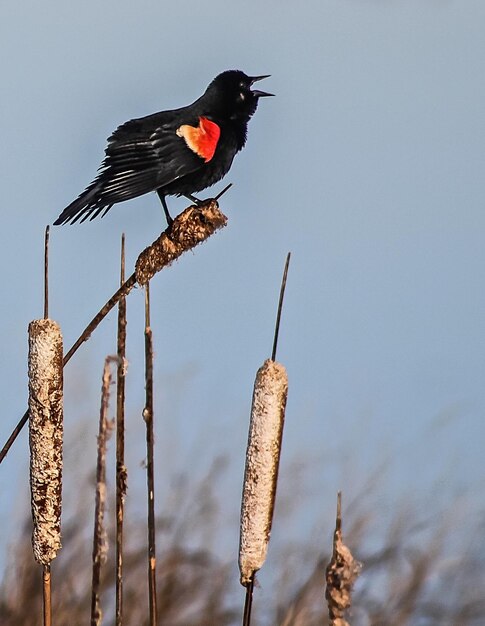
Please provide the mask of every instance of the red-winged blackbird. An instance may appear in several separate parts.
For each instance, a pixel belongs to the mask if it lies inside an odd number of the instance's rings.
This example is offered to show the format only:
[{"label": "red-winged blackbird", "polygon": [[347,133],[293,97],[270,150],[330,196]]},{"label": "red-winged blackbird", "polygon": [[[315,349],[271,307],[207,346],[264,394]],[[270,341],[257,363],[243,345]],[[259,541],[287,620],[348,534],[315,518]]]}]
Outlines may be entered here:
[{"label": "red-winged blackbird", "polygon": [[187,196],[191,201],[200,202],[192,195],[219,181],[229,171],[234,157],[245,145],[249,120],[256,110],[259,98],[273,94],[251,89],[252,84],[269,76],[250,77],[238,70],[229,70],[218,75],[210,84],[203,95],[187,107],[157,113],[129,121],[122,125],[109,137],[104,160],[95,179],[77,199],[68,205],[53,224],[57,225],[95,219],[100,213],[104,215],[115,204],[156,190],[162,203],[168,223],[172,222],[164,196],[170,195]]}]

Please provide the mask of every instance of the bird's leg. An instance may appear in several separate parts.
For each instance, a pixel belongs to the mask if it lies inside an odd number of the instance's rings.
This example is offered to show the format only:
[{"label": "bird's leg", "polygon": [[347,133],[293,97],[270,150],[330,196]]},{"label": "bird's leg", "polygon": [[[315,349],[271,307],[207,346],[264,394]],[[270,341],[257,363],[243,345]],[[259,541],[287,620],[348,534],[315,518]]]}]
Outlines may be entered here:
[{"label": "bird's leg", "polygon": [[168,226],[171,227],[172,223],[173,225],[173,220],[170,215],[166,201],[165,196],[161,190],[157,190],[157,193],[160,199],[164,211]]}]

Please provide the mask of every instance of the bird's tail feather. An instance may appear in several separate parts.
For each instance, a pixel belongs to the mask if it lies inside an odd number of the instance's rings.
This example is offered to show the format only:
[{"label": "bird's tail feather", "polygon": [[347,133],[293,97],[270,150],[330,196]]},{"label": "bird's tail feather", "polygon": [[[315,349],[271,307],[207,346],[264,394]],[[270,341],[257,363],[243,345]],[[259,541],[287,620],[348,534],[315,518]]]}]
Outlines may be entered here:
[{"label": "bird's tail feather", "polygon": [[56,225],[61,225],[69,223],[73,224],[80,220],[81,223],[88,219],[93,219],[103,212],[103,217],[113,204],[105,204],[99,201],[97,184],[91,185],[76,199],[65,208],[53,224]]}]

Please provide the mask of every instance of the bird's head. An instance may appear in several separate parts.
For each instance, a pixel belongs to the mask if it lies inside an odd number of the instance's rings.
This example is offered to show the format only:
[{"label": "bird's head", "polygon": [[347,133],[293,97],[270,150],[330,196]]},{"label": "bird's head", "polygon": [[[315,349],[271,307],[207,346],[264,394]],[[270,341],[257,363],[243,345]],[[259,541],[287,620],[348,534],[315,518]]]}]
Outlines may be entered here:
[{"label": "bird's head", "polygon": [[218,110],[218,113],[228,119],[246,121],[255,113],[258,104],[259,98],[274,95],[269,93],[255,89],[251,89],[253,84],[270,76],[267,75],[252,77],[238,70],[228,70],[218,75],[211,83],[207,89],[203,97],[208,99],[213,107]]}]

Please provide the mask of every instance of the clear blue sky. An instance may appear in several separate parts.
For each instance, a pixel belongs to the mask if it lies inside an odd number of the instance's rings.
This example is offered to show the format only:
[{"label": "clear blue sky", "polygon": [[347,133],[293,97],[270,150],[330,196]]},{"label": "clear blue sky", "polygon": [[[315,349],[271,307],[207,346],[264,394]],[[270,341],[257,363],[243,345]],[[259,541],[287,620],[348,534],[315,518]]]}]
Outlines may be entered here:
[{"label": "clear blue sky", "polygon": [[[221,203],[230,220],[226,229],[152,281],[152,321],[156,344],[159,461],[167,472],[205,465],[219,452],[232,458],[225,491],[229,515],[237,515],[252,383],[257,368],[270,352],[279,281],[286,252],[293,251],[278,356],[287,367],[291,383],[281,473],[289,480],[294,460],[310,459],[313,485],[304,516],[295,516],[293,533],[324,518],[331,523],[336,489],[343,489],[347,503],[358,497],[378,464],[385,463],[376,490],[384,516],[403,495],[424,499],[436,514],[464,488],[474,495],[473,511],[483,511],[485,418],[485,5],[482,0],[337,0],[216,2],[119,1],[71,3],[4,0],[0,17],[2,224],[0,252],[4,277],[0,312],[2,416],[0,426],[2,444],[26,407],[27,322],[42,315],[42,231],[91,180],[101,160],[107,135],[125,120],[194,101],[218,72],[235,67],[252,74],[273,74],[263,85],[277,97],[263,100],[250,125],[248,142],[226,180],[235,184]],[[51,231],[51,316],[61,323],[67,346],[116,288],[120,234],[126,232],[128,268],[164,225],[156,195],[117,206],[101,221]],[[114,314],[66,369],[66,432],[76,439],[76,422],[88,416],[95,424],[103,356],[114,351]],[[129,432],[134,448],[133,481],[143,457],[141,423],[137,422],[143,399],[142,364],[142,293],[130,295],[128,405],[134,416]],[[27,441],[24,434],[0,469],[0,543],[13,539],[10,511],[25,492]],[[93,429],[80,444],[85,458],[94,455]],[[186,207],[184,200],[171,200],[174,211]]]}]

